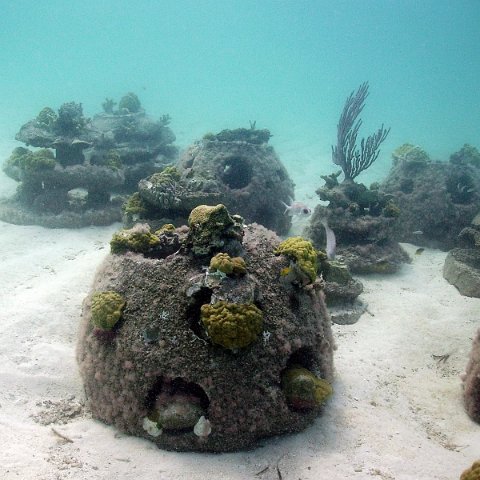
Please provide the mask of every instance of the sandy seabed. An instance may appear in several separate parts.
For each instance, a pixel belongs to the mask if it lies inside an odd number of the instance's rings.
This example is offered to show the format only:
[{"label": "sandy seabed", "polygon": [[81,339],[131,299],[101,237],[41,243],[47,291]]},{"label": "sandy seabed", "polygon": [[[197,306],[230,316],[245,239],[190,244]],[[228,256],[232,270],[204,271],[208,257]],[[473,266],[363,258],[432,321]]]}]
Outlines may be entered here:
[{"label": "sandy seabed", "polygon": [[414,259],[396,275],[361,277],[366,290],[362,296],[369,309],[354,326],[333,326],[336,341],[334,395],[328,402],[323,416],[303,433],[264,440],[256,450],[227,454],[176,453],[159,450],[153,443],[123,434],[91,418],[85,405],[82,386],[75,360],[76,339],[82,302],[87,293],[97,267],[108,252],[108,243],[112,234],[120,225],[72,230],[52,230],[31,226],[16,226],[0,222],[0,480],[114,479],[156,480],[245,479],[276,480],[361,479],[432,480],[455,479],[480,456],[480,426],[469,419],[463,408],[460,375],[465,369],[474,333],[480,325],[480,300],[463,297],[441,277],[445,253],[426,249],[422,255],[414,255],[415,246],[403,245]]}]

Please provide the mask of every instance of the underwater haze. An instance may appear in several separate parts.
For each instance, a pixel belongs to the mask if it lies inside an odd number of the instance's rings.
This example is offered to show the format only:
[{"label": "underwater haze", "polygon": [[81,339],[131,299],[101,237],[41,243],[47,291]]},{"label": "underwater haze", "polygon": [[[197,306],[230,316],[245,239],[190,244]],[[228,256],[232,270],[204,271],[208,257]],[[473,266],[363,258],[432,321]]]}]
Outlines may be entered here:
[{"label": "underwater haze", "polygon": [[[146,111],[154,117],[169,113],[181,149],[207,133],[229,128],[248,127],[251,120],[259,128],[269,128],[274,136],[271,141],[299,188],[313,189],[321,183],[320,176],[338,169],[331,162],[331,145],[336,142],[336,125],[347,95],[367,80],[371,90],[362,114],[363,126],[359,136],[367,136],[383,124],[392,130],[382,146],[380,157],[367,174],[372,178],[383,178],[391,167],[391,152],[404,142],[421,145],[434,159],[446,160],[466,142],[480,148],[480,0],[339,0],[333,1],[315,0],[183,0],[167,1],[85,0],[81,2],[23,0],[3,3],[0,24],[2,74],[0,78],[0,154],[5,160],[13,147],[20,145],[13,139],[20,126],[37,115],[45,105],[56,109],[65,102],[81,102],[87,117],[99,112],[105,97],[119,98],[127,92],[136,92]],[[16,185],[1,172],[0,193]]]}]

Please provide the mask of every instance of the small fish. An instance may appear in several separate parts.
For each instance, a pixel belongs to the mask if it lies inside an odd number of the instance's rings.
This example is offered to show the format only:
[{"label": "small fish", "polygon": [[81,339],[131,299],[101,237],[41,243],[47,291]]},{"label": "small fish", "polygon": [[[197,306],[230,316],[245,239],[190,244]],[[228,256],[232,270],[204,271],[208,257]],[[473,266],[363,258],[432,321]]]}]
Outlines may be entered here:
[{"label": "small fish", "polygon": [[469,186],[465,184],[461,185],[459,182],[457,185],[457,190],[461,193],[471,193],[475,191],[475,189],[470,187],[469,189]]},{"label": "small fish", "polygon": [[412,234],[413,235],[414,235],[418,236],[423,235],[423,231],[419,230],[415,230],[417,231],[413,231]]},{"label": "small fish", "polygon": [[419,248],[415,251],[415,255],[420,255],[424,252],[425,248],[421,247]]},{"label": "small fish", "polygon": [[308,216],[311,214],[311,210],[304,202],[295,201],[291,198],[289,198],[290,204],[286,204],[285,202],[281,202],[285,207],[284,214],[291,216]]},{"label": "small fish", "polygon": [[323,218],[321,222],[325,229],[326,239],[326,251],[327,257],[330,261],[335,259],[336,245],[336,238],[334,233],[332,229],[328,226],[327,219]]}]

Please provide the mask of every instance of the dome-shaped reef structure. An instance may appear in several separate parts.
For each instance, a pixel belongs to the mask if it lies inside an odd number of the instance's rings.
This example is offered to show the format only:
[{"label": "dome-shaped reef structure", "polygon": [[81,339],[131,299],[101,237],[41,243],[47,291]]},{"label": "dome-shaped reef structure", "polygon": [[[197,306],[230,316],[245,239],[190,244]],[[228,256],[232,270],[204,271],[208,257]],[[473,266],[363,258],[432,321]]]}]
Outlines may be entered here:
[{"label": "dome-shaped reef structure", "polygon": [[[352,273],[395,273],[403,263],[409,261],[409,257],[392,236],[393,226],[399,213],[398,207],[392,200],[392,196],[384,194],[379,188],[378,184],[372,184],[370,188],[354,180],[376,161],[380,152],[379,148],[388,135],[390,130],[382,125],[375,133],[357,143],[357,136],[363,121],[358,118],[364,107],[364,103],[369,94],[369,84],[365,82],[347,98],[337,126],[337,144],[332,146],[332,162],[342,168],[338,172],[320,176],[326,183],[316,191],[320,199],[329,205],[317,205],[305,233],[319,249],[328,241],[328,231],[335,232],[337,252]],[[343,182],[338,180],[343,172]]]},{"label": "dome-shaped reef structure", "polygon": [[476,334],[473,343],[468,363],[466,367],[466,372],[463,376],[464,400],[465,408],[469,416],[476,422],[480,424],[480,328]]},{"label": "dome-shaped reef structure", "polygon": [[213,205],[221,203],[243,216],[248,223],[256,222],[282,235],[287,233],[291,225],[291,217],[285,213],[285,204],[289,204],[294,195],[294,185],[287,172],[272,147],[267,144],[271,135],[268,130],[258,130],[253,126],[249,129],[224,130],[216,135],[208,134],[187,149],[174,167],[170,167],[162,174],[155,174],[140,181],[138,193],[131,198],[125,207],[125,225],[131,226],[138,221],[149,223],[154,229],[163,223],[184,224],[191,210],[198,205],[205,204]]},{"label": "dome-shaped reef structure", "polygon": [[446,280],[457,288],[462,295],[473,297],[480,298],[480,212],[474,218],[470,226],[463,229],[457,237],[457,246],[447,253],[443,270],[443,275]]},{"label": "dome-shaped reef structure", "polygon": [[357,182],[349,181],[338,182],[339,173],[321,177],[325,180],[325,185],[316,191],[322,201],[329,202],[327,206],[317,205],[311,218],[310,223],[305,232],[306,236],[311,239],[317,248],[323,248],[326,244],[326,225],[334,232],[336,239],[336,253],[341,257],[352,273],[364,274],[377,273],[393,273],[399,270],[402,264],[410,261],[408,255],[401,247],[393,236],[393,230],[398,214],[398,208],[388,195],[379,190],[378,184],[373,184],[369,187]]},{"label": "dome-shaped reef structure", "polygon": [[456,246],[458,236],[462,229],[468,227],[475,216],[480,210],[480,152],[474,147],[466,145],[459,151],[451,155],[450,161],[433,161],[421,147],[405,143],[394,151],[392,168],[380,188],[387,194],[392,195],[395,203],[399,208],[399,214],[394,225],[394,236],[397,241],[413,243],[417,245],[448,250]]},{"label": "dome-shaped reef structure", "polygon": [[149,439],[164,449],[220,452],[252,447],[260,438],[302,430],[318,416],[325,401],[332,392],[333,362],[333,343],[330,320],[325,306],[317,254],[311,243],[299,238],[283,244],[275,233],[255,224],[244,226],[242,217],[229,214],[224,205],[200,206],[191,211],[188,227],[167,226],[153,233],[145,223],[117,233],[112,240],[112,251],[98,271],[91,291],[84,304],[77,356],[88,402],[93,416],[127,433]]},{"label": "dome-shaped reef structure", "polygon": [[135,94],[129,93],[120,100],[118,109],[114,109],[115,103],[110,98],[103,103],[104,112],[96,115],[91,119],[84,117],[82,105],[72,102],[63,104],[57,112],[48,107],[44,108],[36,118],[24,124],[15,138],[27,146],[38,147],[34,150],[24,147],[16,147],[3,166],[4,173],[19,183],[15,197],[0,201],[0,219],[14,224],[36,224],[48,227],[80,227],[88,225],[105,225],[121,220],[123,199],[120,195],[133,193],[140,179],[162,169],[176,157],[177,149],[171,144],[176,138],[168,126],[169,116],[164,116],[158,121],[147,116]]}]

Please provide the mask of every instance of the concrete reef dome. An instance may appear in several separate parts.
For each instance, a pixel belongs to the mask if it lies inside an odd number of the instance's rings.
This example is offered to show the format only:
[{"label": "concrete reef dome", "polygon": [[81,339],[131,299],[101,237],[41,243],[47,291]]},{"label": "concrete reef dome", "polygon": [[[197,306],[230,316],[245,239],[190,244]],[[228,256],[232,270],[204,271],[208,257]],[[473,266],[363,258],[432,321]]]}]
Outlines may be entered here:
[{"label": "concrete reef dome", "polygon": [[291,217],[285,214],[285,204],[289,204],[294,195],[294,185],[280,159],[268,142],[271,135],[268,130],[241,129],[225,130],[215,135],[208,134],[192,145],[181,155],[176,164],[139,181],[137,194],[129,199],[124,208],[124,224],[131,227],[136,222],[148,223],[155,229],[162,223],[172,223],[178,226],[184,223],[190,212],[194,207],[204,204],[213,205],[221,203],[245,218],[248,223],[256,222],[282,235],[287,234],[291,226]]},{"label": "concrete reef dome", "polygon": [[[318,416],[332,391],[330,384],[333,376],[333,342],[329,317],[325,305],[321,277],[297,280],[294,275],[281,275],[287,268],[294,272],[295,258],[278,250],[280,240],[275,233],[255,224],[245,226],[241,217],[229,214],[224,205],[199,206],[190,214],[188,227],[165,228],[152,232],[146,224],[121,232],[122,239],[135,238],[135,242],[124,241],[124,248],[117,249],[118,233],[112,244],[113,250],[99,270],[84,304],[77,353],[77,358],[89,406],[94,417],[127,433],[149,439],[162,448],[172,450],[221,452],[253,447],[260,438],[302,430]],[[151,241],[141,242],[140,235],[148,237]]]}]

